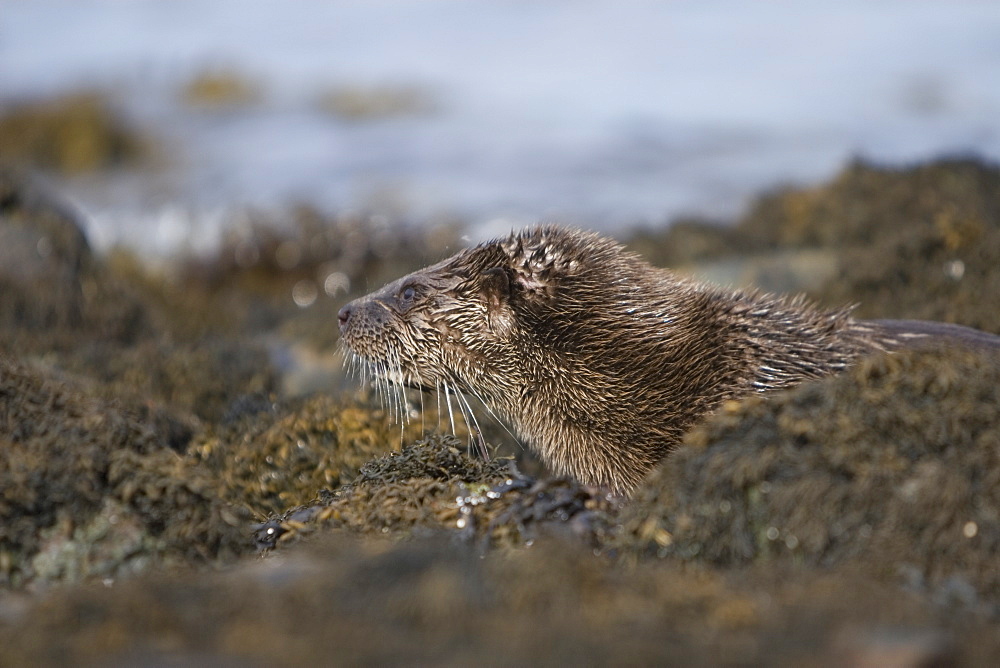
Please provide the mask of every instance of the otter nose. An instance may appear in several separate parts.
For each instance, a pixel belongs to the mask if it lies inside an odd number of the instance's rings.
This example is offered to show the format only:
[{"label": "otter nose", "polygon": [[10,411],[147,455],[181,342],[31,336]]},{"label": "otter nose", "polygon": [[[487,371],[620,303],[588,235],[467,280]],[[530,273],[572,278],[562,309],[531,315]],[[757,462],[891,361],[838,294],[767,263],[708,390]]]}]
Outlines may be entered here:
[{"label": "otter nose", "polygon": [[347,304],[339,310],[338,315],[339,326],[342,330],[346,326],[351,316],[353,311],[352,304]]}]

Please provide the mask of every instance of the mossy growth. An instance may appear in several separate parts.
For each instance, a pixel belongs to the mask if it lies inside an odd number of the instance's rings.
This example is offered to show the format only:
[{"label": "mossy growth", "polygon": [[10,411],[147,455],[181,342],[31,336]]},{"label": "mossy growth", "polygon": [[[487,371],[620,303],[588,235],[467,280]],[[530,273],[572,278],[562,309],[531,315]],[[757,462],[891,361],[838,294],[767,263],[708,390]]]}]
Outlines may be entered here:
[{"label": "mossy growth", "polygon": [[398,427],[381,411],[362,403],[320,395],[281,403],[263,398],[256,410],[247,410],[200,432],[189,447],[189,457],[193,463],[214,472],[221,497],[250,509],[259,519],[314,500],[323,489],[335,489],[355,479],[365,463],[392,450],[398,450],[405,439],[415,437],[419,432],[419,425]]},{"label": "mossy growth", "polygon": [[210,474],[179,455],[173,447],[190,437],[190,427],[166,414],[152,415],[148,406],[109,401],[33,366],[20,364],[0,354],[0,489],[0,581],[17,587],[37,580],[70,580],[94,577],[115,577],[157,561],[196,562],[225,561],[248,550],[245,534],[246,514],[225,504],[214,493]]},{"label": "mossy growth", "polygon": [[255,538],[262,549],[286,545],[326,527],[338,527],[354,533],[408,537],[415,532],[448,532],[467,540],[483,541],[487,545],[522,546],[550,532],[571,534],[596,546],[608,535],[620,502],[603,491],[568,479],[534,479],[519,473],[510,459],[482,460],[462,451],[460,442],[452,436],[432,436],[365,464],[356,479],[341,488],[324,492],[316,502],[286,511],[255,527]]},{"label": "mossy growth", "polygon": [[623,550],[727,566],[773,560],[822,567],[846,563],[868,564],[882,576],[901,578],[905,571],[919,586],[933,589],[956,577],[968,582],[987,600],[1000,603],[1000,574],[995,567],[1000,535],[1000,364],[995,354],[956,350],[876,356],[843,375],[804,385],[771,399],[735,403],[689,435],[684,447],[667,459],[639,490],[624,515],[619,544]]}]

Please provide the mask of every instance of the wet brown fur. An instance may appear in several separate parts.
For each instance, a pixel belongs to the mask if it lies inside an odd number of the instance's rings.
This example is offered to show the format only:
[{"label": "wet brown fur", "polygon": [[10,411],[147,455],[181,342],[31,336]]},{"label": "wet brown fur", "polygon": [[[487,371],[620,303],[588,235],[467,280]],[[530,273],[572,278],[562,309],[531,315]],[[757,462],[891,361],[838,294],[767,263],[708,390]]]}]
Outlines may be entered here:
[{"label": "wet brown fur", "polygon": [[350,349],[393,382],[432,391],[446,385],[478,397],[534,447],[553,471],[624,492],[630,491],[694,423],[729,399],[776,390],[841,371],[865,353],[899,348],[928,335],[919,328],[853,320],[848,309],[823,310],[798,299],[708,286],[651,266],[610,239],[569,228],[541,226],[471,248],[437,264],[408,275],[345,307],[341,313],[342,339]]}]

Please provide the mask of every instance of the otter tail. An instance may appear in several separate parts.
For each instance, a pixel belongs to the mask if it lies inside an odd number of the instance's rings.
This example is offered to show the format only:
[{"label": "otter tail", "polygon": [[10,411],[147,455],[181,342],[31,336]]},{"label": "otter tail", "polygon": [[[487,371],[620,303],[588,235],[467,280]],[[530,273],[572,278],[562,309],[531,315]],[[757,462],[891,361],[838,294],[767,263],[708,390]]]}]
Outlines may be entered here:
[{"label": "otter tail", "polygon": [[866,329],[870,328],[872,337],[888,350],[894,351],[954,345],[984,350],[1000,351],[1000,336],[960,325],[928,321],[910,320],[870,320],[862,322]]}]

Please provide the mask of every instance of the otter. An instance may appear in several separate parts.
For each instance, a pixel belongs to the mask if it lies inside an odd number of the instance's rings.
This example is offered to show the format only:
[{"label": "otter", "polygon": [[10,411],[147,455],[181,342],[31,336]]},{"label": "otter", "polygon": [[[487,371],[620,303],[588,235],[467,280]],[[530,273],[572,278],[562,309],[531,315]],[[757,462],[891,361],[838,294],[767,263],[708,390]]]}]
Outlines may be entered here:
[{"label": "otter", "polygon": [[413,273],[343,307],[338,314],[342,341],[364,369],[389,384],[445,393],[449,408],[452,393],[468,409],[467,392],[514,428],[553,472],[626,494],[681,440],[685,432],[727,400],[778,390],[840,372],[865,355],[945,340],[1000,348],[1000,337],[955,325],[909,321],[866,321],[851,318],[850,308],[822,309],[799,297],[778,296],[750,290],[728,290],[691,280],[652,266],[611,239],[574,229],[546,224],[463,250],[447,260]]}]

